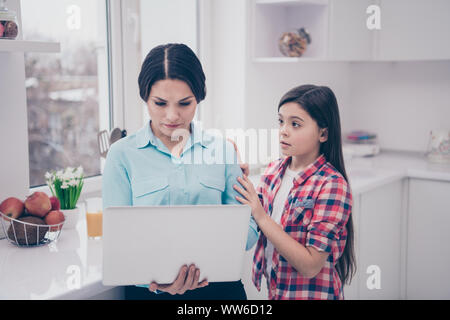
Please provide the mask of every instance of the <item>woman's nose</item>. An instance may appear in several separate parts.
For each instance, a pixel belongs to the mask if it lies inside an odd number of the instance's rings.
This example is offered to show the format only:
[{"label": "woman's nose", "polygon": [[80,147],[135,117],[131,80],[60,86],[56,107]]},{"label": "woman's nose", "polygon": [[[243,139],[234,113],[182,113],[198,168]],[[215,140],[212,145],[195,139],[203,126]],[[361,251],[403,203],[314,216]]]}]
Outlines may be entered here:
[{"label": "woman's nose", "polygon": [[177,109],[175,108],[177,107],[170,106],[170,107],[166,109],[166,119],[171,122],[173,123],[177,121],[180,117]]}]

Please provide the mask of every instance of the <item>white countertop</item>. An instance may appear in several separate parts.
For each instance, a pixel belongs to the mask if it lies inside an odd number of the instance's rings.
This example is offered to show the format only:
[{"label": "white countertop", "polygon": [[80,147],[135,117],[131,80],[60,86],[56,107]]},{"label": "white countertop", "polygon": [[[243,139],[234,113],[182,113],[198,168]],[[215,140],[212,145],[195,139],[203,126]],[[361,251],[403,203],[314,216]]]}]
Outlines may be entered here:
[{"label": "white countertop", "polygon": [[102,285],[102,240],[87,239],[85,215],[81,215],[76,229],[62,230],[58,240],[47,245],[27,248],[14,246],[6,239],[0,240],[0,299],[85,299],[112,288]]},{"label": "white countertop", "polygon": [[[345,166],[352,190],[355,195],[363,193],[381,186],[404,178],[411,178],[428,179],[446,181],[450,181],[450,164],[440,164],[428,162],[425,156],[421,154],[412,152],[382,151],[378,156],[354,158],[345,161]],[[259,175],[251,175],[250,178],[255,185],[259,180]]]},{"label": "white countertop", "polygon": [[[63,230],[57,242],[45,246],[30,248],[19,248],[5,240],[0,240],[0,299],[84,299],[98,294],[112,288],[102,285],[102,240],[87,239],[85,218],[83,214],[75,230]],[[359,194],[391,182],[408,177],[413,178],[430,179],[450,181],[450,164],[433,164],[428,162],[424,156],[415,153],[393,152],[383,152],[376,156],[368,158],[356,158],[346,161],[346,167],[353,193]],[[73,288],[77,283],[77,275],[79,275],[80,289]],[[250,179],[254,182],[259,181],[259,176],[251,176]]]}]

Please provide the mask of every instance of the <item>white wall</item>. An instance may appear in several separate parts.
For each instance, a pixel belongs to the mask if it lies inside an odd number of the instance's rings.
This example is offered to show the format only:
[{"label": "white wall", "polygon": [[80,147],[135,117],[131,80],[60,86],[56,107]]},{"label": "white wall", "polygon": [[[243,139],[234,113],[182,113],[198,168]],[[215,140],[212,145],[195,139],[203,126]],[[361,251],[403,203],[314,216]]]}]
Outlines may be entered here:
[{"label": "white wall", "polygon": [[[25,76],[24,57],[23,53],[18,53],[0,52],[0,163],[0,201],[12,196],[24,199],[29,193],[29,179],[28,132],[25,89]],[[17,12],[20,20],[20,5],[18,0],[10,0],[8,3],[8,8]]]},{"label": "white wall", "polygon": [[[174,43],[183,43],[190,47],[196,53],[198,49],[197,32],[197,9],[196,0],[172,0],[168,1],[164,0],[140,0],[140,22],[141,44],[141,60],[139,64],[139,72],[143,61],[151,49],[161,44]],[[142,101],[142,125],[148,121],[149,117],[145,104]],[[135,81],[137,84],[137,77]]]},{"label": "white wall", "polygon": [[450,61],[435,61],[431,62],[390,62],[368,63],[354,63],[350,65],[349,79],[350,83],[349,106],[345,127],[347,130],[360,129],[370,130],[378,133],[381,148],[421,152],[425,152],[428,144],[429,131],[433,129],[443,129],[450,130]]}]

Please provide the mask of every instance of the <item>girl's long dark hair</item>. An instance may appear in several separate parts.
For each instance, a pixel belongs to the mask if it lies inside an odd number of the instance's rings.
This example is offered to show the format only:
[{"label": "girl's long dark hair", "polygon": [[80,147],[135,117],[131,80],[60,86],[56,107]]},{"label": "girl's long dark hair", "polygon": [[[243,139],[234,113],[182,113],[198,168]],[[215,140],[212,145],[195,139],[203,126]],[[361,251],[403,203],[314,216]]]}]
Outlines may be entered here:
[{"label": "girl's long dark hair", "polygon": [[[325,158],[340,172],[350,186],[347,176],[344,164],[342,149],[342,144],[340,120],[339,111],[336,97],[330,88],[325,86],[305,85],[293,88],[282,97],[278,106],[278,111],[284,103],[293,102],[297,102],[316,122],[320,128],[328,128],[328,138],[326,142],[321,143],[320,149],[320,153],[325,155]],[[337,272],[343,284],[350,283],[351,279],[356,271],[356,267],[354,251],[354,235],[352,219],[351,213],[346,225],[347,231],[347,239],[343,253],[336,265]]]}]

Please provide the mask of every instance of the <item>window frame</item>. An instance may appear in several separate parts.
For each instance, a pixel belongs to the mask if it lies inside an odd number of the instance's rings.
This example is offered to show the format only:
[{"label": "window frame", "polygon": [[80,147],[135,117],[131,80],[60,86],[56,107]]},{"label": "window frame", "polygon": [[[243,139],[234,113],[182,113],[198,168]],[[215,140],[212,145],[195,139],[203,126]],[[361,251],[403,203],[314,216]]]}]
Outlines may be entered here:
[{"label": "window frame", "polygon": [[[124,128],[135,128],[140,125],[132,121],[136,118],[137,112],[131,109],[125,110],[125,105],[131,105],[136,99],[130,89],[127,91],[126,80],[134,76],[137,68],[130,67],[130,58],[134,52],[141,52],[136,47],[130,46],[130,41],[124,40],[124,30],[130,30],[128,16],[138,8],[138,0],[106,0],[106,6],[108,41],[107,41],[109,64],[109,130],[115,127]],[[102,187],[102,174],[85,178],[82,192],[80,196],[80,201],[92,196],[100,196]],[[40,191],[51,195],[51,192],[47,185],[40,185],[42,186],[28,187],[30,194],[36,191]],[[101,159],[101,172],[103,170],[105,159]],[[124,115],[131,112],[131,116],[126,119]],[[135,23],[135,27],[140,26]],[[124,58],[128,58],[128,63]],[[28,172],[30,167],[27,167]]]}]

